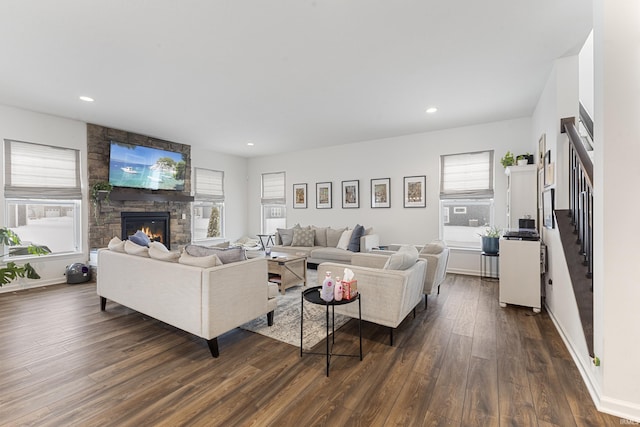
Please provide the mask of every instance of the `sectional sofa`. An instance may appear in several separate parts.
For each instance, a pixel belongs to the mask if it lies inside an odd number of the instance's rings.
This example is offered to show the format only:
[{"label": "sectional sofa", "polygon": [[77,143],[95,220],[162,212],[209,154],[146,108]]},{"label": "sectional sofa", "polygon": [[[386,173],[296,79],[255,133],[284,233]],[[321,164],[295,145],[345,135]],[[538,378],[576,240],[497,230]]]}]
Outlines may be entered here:
[{"label": "sectional sofa", "polygon": [[307,264],[320,264],[324,262],[333,262],[343,264],[351,264],[351,259],[354,253],[366,253],[379,246],[379,236],[373,233],[373,229],[365,229],[362,225],[357,225],[351,229],[346,227],[340,228],[309,226],[304,227],[297,225],[289,229],[278,229],[275,235],[275,245],[271,248],[273,252],[307,256]]}]

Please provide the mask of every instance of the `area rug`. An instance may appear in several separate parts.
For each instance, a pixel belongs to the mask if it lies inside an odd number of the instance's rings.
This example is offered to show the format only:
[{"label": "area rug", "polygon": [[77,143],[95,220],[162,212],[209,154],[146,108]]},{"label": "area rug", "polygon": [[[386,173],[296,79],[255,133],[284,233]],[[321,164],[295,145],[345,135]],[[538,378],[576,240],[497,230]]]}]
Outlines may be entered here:
[{"label": "area rug", "polygon": [[[285,295],[278,294],[273,326],[268,327],[266,316],[262,316],[239,327],[297,347],[300,347],[300,325],[301,293],[309,287],[316,286],[317,280],[317,270],[308,269],[307,274],[307,287],[295,286],[287,289]],[[304,322],[303,349],[309,350],[326,338],[326,307],[304,301]],[[351,318],[335,313],[335,330],[344,325]]]}]

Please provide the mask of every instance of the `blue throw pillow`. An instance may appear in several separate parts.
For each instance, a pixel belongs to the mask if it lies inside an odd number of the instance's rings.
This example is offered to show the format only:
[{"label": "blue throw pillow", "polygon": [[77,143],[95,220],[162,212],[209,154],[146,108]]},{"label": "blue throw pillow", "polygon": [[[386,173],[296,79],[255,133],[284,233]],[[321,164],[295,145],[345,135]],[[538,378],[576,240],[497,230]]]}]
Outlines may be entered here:
[{"label": "blue throw pillow", "polygon": [[140,230],[139,230],[133,235],[129,236],[129,240],[141,246],[146,246],[148,247],[150,243],[151,242],[149,238],[145,233]]},{"label": "blue throw pillow", "polygon": [[365,228],[361,225],[357,224],[352,233],[348,247],[348,250],[354,252],[360,252],[360,239],[364,234]]}]

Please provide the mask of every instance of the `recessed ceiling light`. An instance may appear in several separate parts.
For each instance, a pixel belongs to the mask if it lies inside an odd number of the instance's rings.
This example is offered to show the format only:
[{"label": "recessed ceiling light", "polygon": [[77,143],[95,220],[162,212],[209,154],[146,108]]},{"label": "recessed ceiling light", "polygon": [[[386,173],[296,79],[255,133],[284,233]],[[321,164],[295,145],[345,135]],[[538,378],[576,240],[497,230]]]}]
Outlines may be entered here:
[{"label": "recessed ceiling light", "polygon": [[438,111],[439,110],[435,107],[431,107],[426,110],[426,113],[431,114],[432,114]]},{"label": "recessed ceiling light", "polygon": [[250,142],[249,143],[248,141],[247,146],[254,146],[254,143]]},{"label": "recessed ceiling light", "polygon": [[79,99],[86,102],[94,102],[94,99],[90,97],[86,96],[80,96]]}]

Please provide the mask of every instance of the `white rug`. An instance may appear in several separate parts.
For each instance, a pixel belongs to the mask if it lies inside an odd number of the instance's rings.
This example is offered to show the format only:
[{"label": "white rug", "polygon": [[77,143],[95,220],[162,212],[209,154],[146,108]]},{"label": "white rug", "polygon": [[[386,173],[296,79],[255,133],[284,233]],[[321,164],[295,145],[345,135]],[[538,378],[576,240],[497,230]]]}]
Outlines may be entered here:
[{"label": "white rug", "polygon": [[[300,324],[301,292],[309,287],[317,286],[317,270],[308,269],[307,274],[307,287],[297,286],[286,289],[285,296],[279,293],[277,299],[278,304],[275,313],[273,326],[268,327],[266,316],[262,316],[239,327],[297,347],[300,347]],[[303,349],[309,350],[326,338],[326,307],[304,301],[304,332]],[[336,330],[348,321],[350,317],[335,314],[335,326]]]}]

